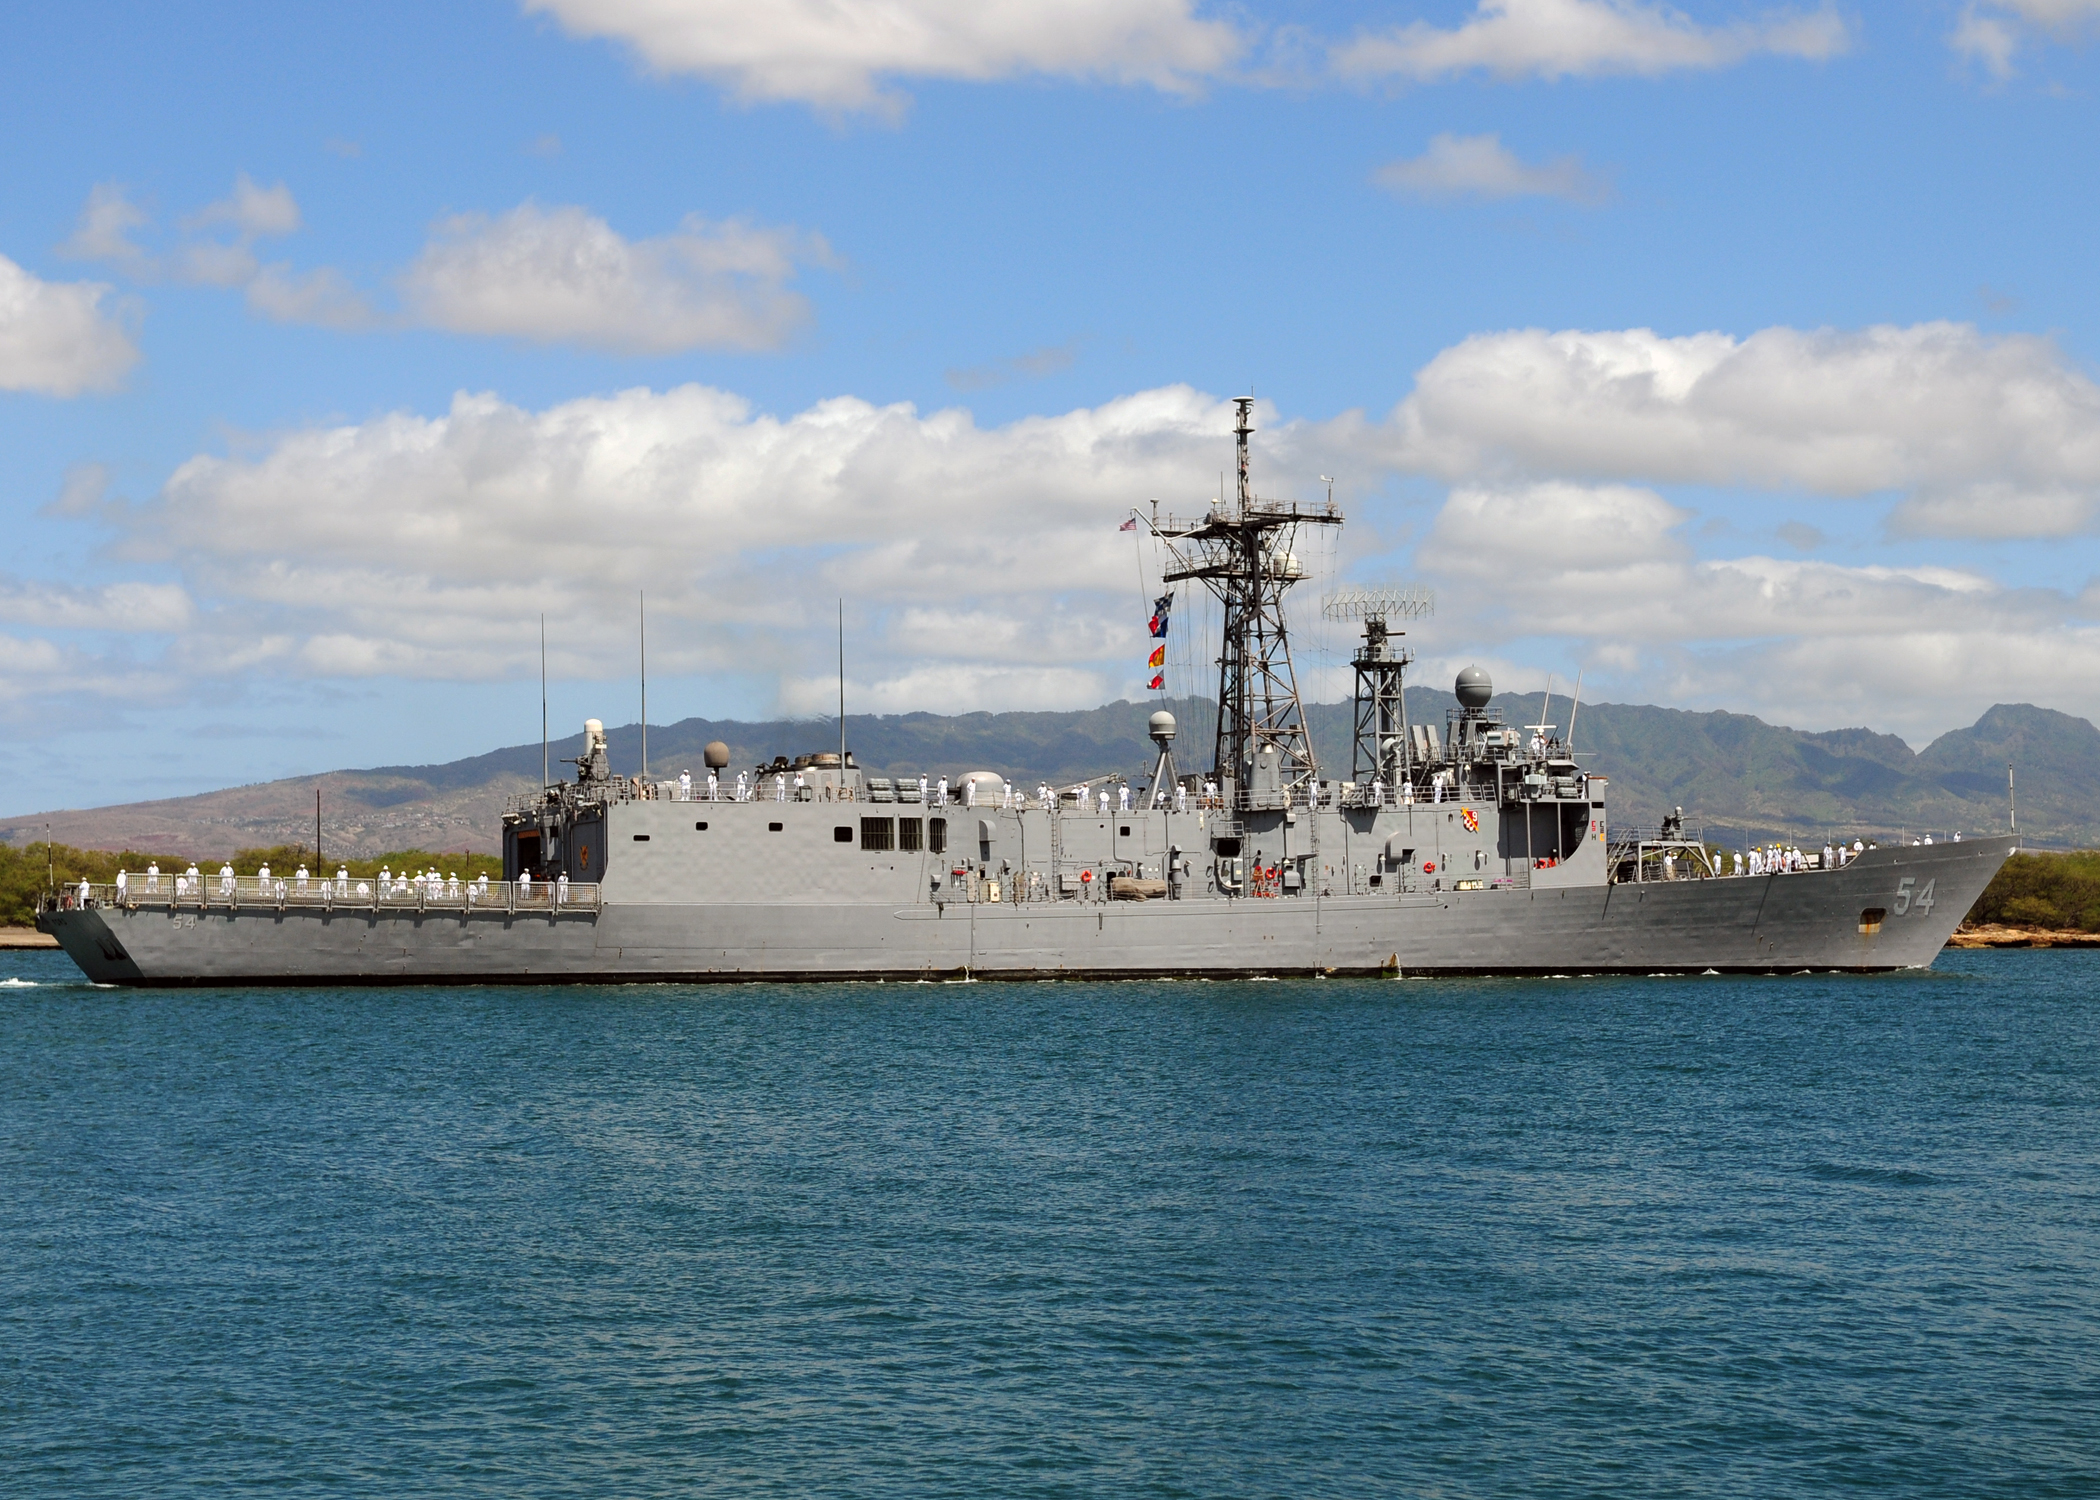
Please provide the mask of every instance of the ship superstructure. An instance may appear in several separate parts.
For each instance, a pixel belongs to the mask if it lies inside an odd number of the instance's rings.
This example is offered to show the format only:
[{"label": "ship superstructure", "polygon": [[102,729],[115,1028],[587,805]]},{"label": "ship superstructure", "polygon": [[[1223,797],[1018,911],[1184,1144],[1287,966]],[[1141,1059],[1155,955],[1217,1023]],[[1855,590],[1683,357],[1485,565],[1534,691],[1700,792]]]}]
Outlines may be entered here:
[{"label": "ship superstructure", "polygon": [[1176,771],[1174,715],[1152,715],[1153,773],[1058,787],[1013,785],[991,771],[864,772],[844,748],[732,769],[726,745],[708,746],[704,778],[647,782],[610,773],[603,727],[591,720],[575,775],[514,806],[504,819],[502,882],[209,879],[73,889],[38,917],[94,980],[126,984],[518,982],[1093,976],[1879,970],[1928,964],[2013,847],[2010,837],[1869,849],[1783,873],[1736,876],[1676,824],[1612,834],[1603,775],[1584,767],[1557,725],[1505,723],[1485,671],[1461,672],[1443,724],[1409,722],[1403,691],[1409,657],[1397,627],[1432,607],[1422,590],[1352,591],[1329,599],[1328,614],[1361,625],[1350,775],[1319,766],[1296,685],[1283,598],[1305,576],[1295,552],[1300,529],[1341,525],[1335,504],[1263,501],[1249,482],[1250,402],[1237,406],[1238,489],[1198,519],[1151,521],[1171,560],[1164,578],[1208,587],[1222,604],[1217,725],[1208,771]]}]

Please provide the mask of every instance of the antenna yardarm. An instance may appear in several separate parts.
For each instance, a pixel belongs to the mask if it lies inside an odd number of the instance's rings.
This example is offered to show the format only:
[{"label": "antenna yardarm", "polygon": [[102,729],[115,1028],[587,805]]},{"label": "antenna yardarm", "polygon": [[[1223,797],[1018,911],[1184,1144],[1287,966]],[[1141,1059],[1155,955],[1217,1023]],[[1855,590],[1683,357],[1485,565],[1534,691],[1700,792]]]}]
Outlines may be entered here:
[{"label": "antenna yardarm", "polygon": [[1332,501],[1311,505],[1262,499],[1252,491],[1249,451],[1253,398],[1236,398],[1236,438],[1239,482],[1233,502],[1219,501],[1202,520],[1165,519],[1153,529],[1171,548],[1175,562],[1163,581],[1201,580],[1220,599],[1223,611],[1214,771],[1233,807],[1281,807],[1292,790],[1310,784],[1318,773],[1291,662],[1282,595],[1305,575],[1293,548],[1300,525],[1340,525],[1343,517]]}]

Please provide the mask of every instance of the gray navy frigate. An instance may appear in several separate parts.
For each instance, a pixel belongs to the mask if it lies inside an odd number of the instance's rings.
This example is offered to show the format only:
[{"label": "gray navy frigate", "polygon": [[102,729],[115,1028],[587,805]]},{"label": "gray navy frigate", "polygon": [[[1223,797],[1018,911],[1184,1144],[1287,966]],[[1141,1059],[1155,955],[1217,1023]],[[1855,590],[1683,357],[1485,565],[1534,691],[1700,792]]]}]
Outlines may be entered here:
[{"label": "gray navy frigate", "polygon": [[1169,560],[1164,582],[1208,589],[1222,605],[1216,726],[1207,769],[1179,772],[1172,714],[1152,715],[1153,773],[1058,788],[1013,786],[991,771],[935,778],[865,774],[845,747],[732,771],[726,746],[709,745],[703,783],[613,776],[601,725],[590,720],[575,776],[520,802],[503,818],[504,881],[166,876],[70,889],[37,916],[92,980],[116,984],[617,982],[1080,977],[1873,971],[1929,965],[2014,846],[2009,836],[1812,853],[1771,872],[1738,875],[1672,817],[1656,830],[1612,830],[1603,773],[1583,766],[1557,725],[1504,723],[1485,673],[1469,668],[1441,725],[1409,722],[1402,686],[1410,656],[1395,625],[1425,611],[1427,596],[1407,590],[1337,594],[1328,613],[1358,623],[1353,761],[1346,780],[1317,766],[1293,671],[1283,598],[1304,577],[1294,547],[1304,529],[1341,524],[1336,506],[1259,499],[1249,482],[1250,401],[1239,402],[1237,491],[1197,517],[1148,519]]}]

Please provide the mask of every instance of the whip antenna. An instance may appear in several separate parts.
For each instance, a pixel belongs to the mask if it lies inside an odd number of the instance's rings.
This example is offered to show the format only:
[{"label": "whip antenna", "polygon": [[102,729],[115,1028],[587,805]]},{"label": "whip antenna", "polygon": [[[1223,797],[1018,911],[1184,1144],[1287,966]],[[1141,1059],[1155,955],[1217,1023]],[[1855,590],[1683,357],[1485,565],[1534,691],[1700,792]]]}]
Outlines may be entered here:
[{"label": "whip antenna", "polygon": [[647,781],[647,719],[646,696],[646,607],[645,592],[638,590],[638,600],[640,612],[640,632],[639,636],[640,654],[641,734],[641,780]]}]

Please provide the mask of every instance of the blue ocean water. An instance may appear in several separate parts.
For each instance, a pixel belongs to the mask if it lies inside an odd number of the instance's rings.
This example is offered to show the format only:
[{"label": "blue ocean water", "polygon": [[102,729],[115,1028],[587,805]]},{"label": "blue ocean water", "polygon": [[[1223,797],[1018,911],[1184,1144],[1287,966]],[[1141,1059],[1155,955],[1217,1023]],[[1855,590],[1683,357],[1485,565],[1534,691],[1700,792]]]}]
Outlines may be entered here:
[{"label": "blue ocean water", "polygon": [[2100,955],[1950,952],[1931,973],[1889,977],[157,992],[92,989],[54,955],[0,958],[0,1492],[28,1495],[1733,1496],[2100,1495]]}]

